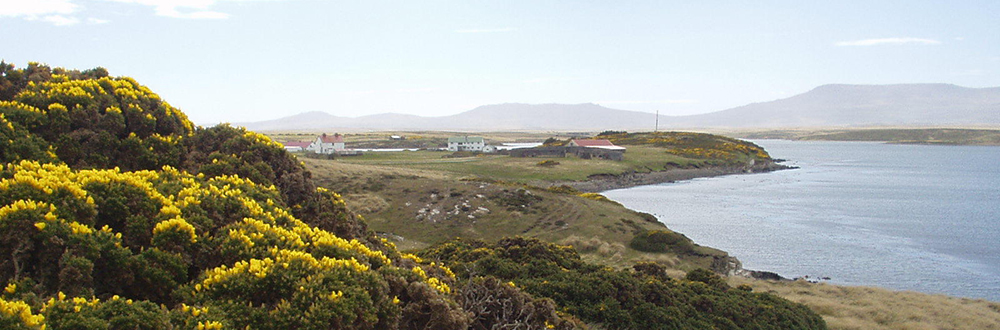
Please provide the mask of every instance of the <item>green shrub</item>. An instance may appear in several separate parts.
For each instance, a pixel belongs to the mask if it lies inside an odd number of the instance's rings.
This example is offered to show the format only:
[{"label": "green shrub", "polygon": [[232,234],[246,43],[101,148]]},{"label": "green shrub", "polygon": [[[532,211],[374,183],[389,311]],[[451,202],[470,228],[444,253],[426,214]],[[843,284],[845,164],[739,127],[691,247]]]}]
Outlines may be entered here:
[{"label": "green shrub", "polygon": [[629,246],[634,249],[639,251],[657,253],[673,252],[680,254],[689,254],[694,252],[694,243],[689,239],[683,235],[678,233],[666,230],[650,230],[635,235],[630,242]]},{"label": "green shrub", "polygon": [[478,241],[456,240],[436,245],[421,252],[421,257],[442,260],[458,270],[459,278],[472,275],[496,277],[501,282],[509,282],[518,288],[537,297],[551,298],[564,312],[590,324],[600,324],[603,328],[620,329],[826,329],[823,319],[804,306],[767,294],[759,294],[725,288],[694,281],[669,280],[656,275],[658,271],[649,265],[638,265],[638,271],[616,270],[583,262],[572,248],[525,238],[507,238],[491,244]]},{"label": "green shrub", "polygon": [[702,268],[698,268],[687,273],[684,279],[691,281],[704,283],[710,286],[720,289],[724,290],[728,290],[729,288],[724,279],[716,273],[706,269]]},{"label": "green shrub", "polygon": [[566,194],[576,195],[580,194],[580,191],[570,186],[566,185],[559,185],[557,186],[552,186],[545,189],[549,191],[557,193]]}]

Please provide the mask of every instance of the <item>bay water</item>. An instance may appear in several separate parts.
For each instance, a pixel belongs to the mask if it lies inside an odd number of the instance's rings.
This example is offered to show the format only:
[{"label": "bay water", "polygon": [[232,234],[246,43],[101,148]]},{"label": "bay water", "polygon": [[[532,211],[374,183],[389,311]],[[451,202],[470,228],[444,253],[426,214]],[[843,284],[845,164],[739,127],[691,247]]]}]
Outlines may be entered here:
[{"label": "bay water", "polygon": [[717,177],[607,191],[602,194],[633,209],[653,214],[671,229],[686,235],[698,244],[722,249],[741,260],[746,269],[772,271],[789,278],[807,276],[814,278],[828,277],[833,284],[872,286],[1000,301],[1000,147],[904,145],[857,142],[813,142],[774,140],[755,140],[775,158],[788,159],[786,163],[800,168],[766,173]]}]

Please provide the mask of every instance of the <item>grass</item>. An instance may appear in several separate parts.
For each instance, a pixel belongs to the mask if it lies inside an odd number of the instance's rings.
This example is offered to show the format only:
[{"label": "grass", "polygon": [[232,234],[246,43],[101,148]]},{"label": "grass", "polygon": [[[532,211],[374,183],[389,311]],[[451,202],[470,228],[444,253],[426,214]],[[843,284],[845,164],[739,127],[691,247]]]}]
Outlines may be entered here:
[{"label": "grass", "polygon": [[339,162],[358,165],[374,165],[410,169],[428,170],[507,181],[534,184],[539,184],[562,181],[582,181],[595,174],[617,174],[630,171],[641,172],[659,171],[666,169],[668,163],[683,165],[696,164],[704,164],[704,160],[689,159],[669,154],[662,148],[639,146],[629,146],[624,161],[616,161],[592,159],[582,159],[571,156],[556,159],[560,164],[553,166],[539,166],[538,162],[549,158],[516,158],[503,155],[482,154],[477,156],[460,158],[443,158],[452,153],[439,151],[379,152],[367,153],[361,156],[340,158]]},{"label": "grass", "polygon": [[729,278],[731,285],[749,284],[757,292],[770,292],[779,296],[805,305],[822,316],[831,329],[855,330],[952,329],[1000,329],[1000,303],[976,299],[961,298],[904,291],[894,291],[880,288],[840,286],[822,283],[809,283],[804,281],[784,282],[753,280],[742,278]]},{"label": "grass", "polygon": [[[403,249],[417,249],[458,237],[491,241],[517,235],[535,237],[551,242],[579,246],[585,259],[616,267],[626,267],[639,260],[657,261],[685,270],[710,267],[713,257],[726,255],[721,251],[701,246],[696,254],[680,256],[668,253],[645,253],[626,248],[635,233],[654,229],[667,230],[662,224],[613,202],[595,200],[571,194],[552,192],[542,188],[527,188],[531,195],[537,197],[530,205],[510,204],[520,187],[515,184],[502,184],[463,180],[464,174],[405,166],[383,165],[397,157],[378,155],[379,165],[363,162],[359,163],[300,158],[312,173],[317,184],[342,194],[351,209],[364,217],[371,229],[397,238],[396,245]],[[409,160],[419,160],[419,155]]]},{"label": "grass", "polygon": [[[342,194],[350,207],[366,218],[372,229],[398,237],[397,245],[406,248],[419,248],[458,237],[491,241],[516,235],[536,237],[547,241],[583,247],[584,258],[603,264],[625,267],[637,261],[657,261],[680,269],[711,268],[716,257],[725,256],[725,252],[695,245],[683,237],[688,248],[667,253],[650,253],[637,251],[629,247],[629,243],[636,234],[654,230],[669,230],[654,218],[629,210],[617,203],[600,198],[584,198],[573,193],[557,192],[542,188],[569,182],[587,181],[591,176],[654,172],[681,168],[744,164],[764,153],[751,144],[715,135],[675,132],[620,134],[608,136],[628,146],[623,161],[579,158],[571,155],[563,158],[517,158],[496,154],[476,154],[455,158],[452,152],[429,150],[394,152],[371,152],[355,157],[343,157],[333,160],[303,159],[320,185]],[[491,143],[542,141],[553,135],[530,133],[490,133],[483,136]],[[345,137],[348,145],[372,139],[387,140],[387,133],[374,134],[352,134]],[[460,133],[423,132],[402,135],[427,139],[440,139]],[[540,161],[554,159],[559,163],[541,167]],[[670,152],[682,152],[689,156],[681,156]],[[725,154],[725,159],[710,157]]]}]

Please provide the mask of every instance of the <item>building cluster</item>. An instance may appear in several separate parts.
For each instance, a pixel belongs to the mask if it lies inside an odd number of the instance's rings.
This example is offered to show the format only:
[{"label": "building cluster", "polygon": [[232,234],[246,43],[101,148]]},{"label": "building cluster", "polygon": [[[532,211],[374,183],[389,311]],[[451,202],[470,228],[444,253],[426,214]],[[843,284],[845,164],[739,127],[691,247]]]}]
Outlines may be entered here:
[{"label": "building cluster", "polygon": [[349,154],[355,154],[358,152],[351,149],[347,149],[342,135],[338,133],[333,135],[330,135],[323,133],[310,142],[290,142],[284,143],[284,148],[289,151],[294,152],[308,151],[319,154],[340,154],[344,155]]},{"label": "building cluster", "polygon": [[607,139],[573,139],[564,146],[542,146],[526,148],[518,148],[499,150],[497,146],[488,145],[483,137],[460,136],[448,138],[448,151],[467,151],[489,153],[500,152],[515,157],[565,157],[568,153],[584,159],[603,159],[619,161],[623,159],[626,148],[615,145]]},{"label": "building cluster", "polygon": [[[456,152],[462,151],[488,153],[495,153],[500,152],[515,157],[565,157],[568,153],[584,159],[603,159],[619,161],[623,159],[626,148],[615,145],[607,139],[572,139],[564,146],[542,146],[526,148],[516,147],[507,147],[502,150],[496,146],[487,144],[483,137],[471,136],[458,136],[448,138],[447,151]],[[346,149],[343,136],[339,134],[329,135],[324,133],[311,142],[288,142],[284,144],[286,150],[294,152],[308,151],[319,154],[356,155],[360,153],[354,149]],[[391,135],[390,140],[400,140],[404,137]]]},{"label": "building cluster", "polygon": [[604,159],[618,161],[623,160],[626,148],[614,145],[611,141],[604,139],[573,139],[565,146],[543,146],[534,148],[514,149],[510,151],[510,156],[515,157],[565,157],[568,153],[584,159]]},{"label": "building cluster", "polygon": [[447,150],[455,152],[460,151],[467,151],[489,153],[497,152],[497,147],[492,145],[486,145],[484,137],[477,137],[463,136],[461,137],[450,137],[448,140]]}]

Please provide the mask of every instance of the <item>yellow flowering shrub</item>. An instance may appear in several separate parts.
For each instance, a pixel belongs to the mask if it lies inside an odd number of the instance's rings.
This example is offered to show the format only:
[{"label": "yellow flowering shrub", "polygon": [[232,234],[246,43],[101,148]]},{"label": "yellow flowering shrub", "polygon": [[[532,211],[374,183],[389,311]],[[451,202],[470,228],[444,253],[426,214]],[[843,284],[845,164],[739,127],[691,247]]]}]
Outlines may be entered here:
[{"label": "yellow flowering shrub", "polygon": [[[315,188],[303,166],[267,136],[226,125],[209,128],[194,127],[183,114],[130,78],[109,78],[99,70],[87,74],[53,70],[50,79],[27,83],[10,101],[0,101],[0,228],[0,254],[8,258],[0,266],[1,297],[11,313],[0,315],[0,329],[13,328],[15,324],[48,329],[104,328],[121,329],[262,329],[397,328],[400,322],[430,316],[443,321],[465,314],[455,312],[454,272],[442,265],[418,259],[420,274],[412,272],[413,260],[402,261],[392,244],[378,239],[350,212],[339,194]],[[444,302],[444,309],[411,308],[415,303],[427,306]]]},{"label": "yellow flowering shrub", "polygon": [[45,329],[45,316],[33,314],[29,305],[22,301],[10,301],[0,298],[0,328],[13,330],[18,329]]},{"label": "yellow flowering shrub", "polygon": [[183,246],[186,243],[193,243],[197,242],[197,237],[194,226],[193,226],[182,218],[179,215],[174,218],[162,221],[156,224],[153,230],[153,245],[158,246],[162,246],[170,244]]},{"label": "yellow flowering shrub", "polygon": [[[187,287],[189,294],[184,300],[203,306],[216,306],[212,301],[259,301],[260,297],[273,296],[276,300],[253,307],[262,322],[276,314],[318,310],[310,322],[392,322],[412,297],[400,300],[400,294],[390,295],[381,271],[394,273],[392,260],[383,252],[357,239],[346,239],[305,223],[288,211],[276,186],[260,185],[238,176],[228,175],[213,177],[191,175],[172,167],[163,167],[160,171],[74,170],[66,166],[23,161],[3,167],[6,174],[0,175],[0,197],[0,223],[33,225],[38,235],[59,236],[64,244],[80,244],[81,255],[63,256],[67,261],[52,260],[44,263],[53,267],[72,266],[80,284],[73,294],[108,293],[140,298],[135,301],[170,301],[171,292]],[[454,272],[432,261],[416,267],[419,279],[442,295],[451,295]],[[235,324],[223,316],[249,313],[243,305],[219,305],[217,319],[194,318],[170,321],[213,328],[220,324]],[[206,267],[195,282],[184,283],[194,260]],[[86,313],[94,308],[77,304],[63,309]],[[90,254],[118,256],[98,264]],[[57,270],[32,269],[23,274],[32,276]],[[92,274],[100,270],[104,277],[96,280]],[[233,213],[243,218],[227,223]],[[222,260],[237,260],[228,264],[217,264]],[[42,238],[38,236],[25,238],[30,241]],[[66,249],[62,244],[52,249]],[[344,315],[358,315],[359,319]]]}]

